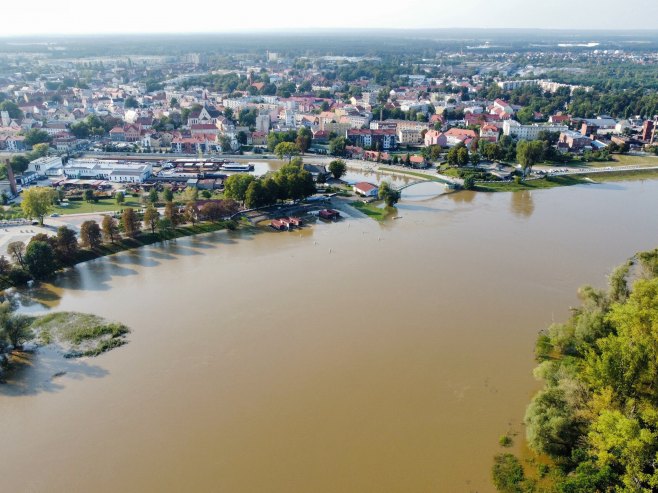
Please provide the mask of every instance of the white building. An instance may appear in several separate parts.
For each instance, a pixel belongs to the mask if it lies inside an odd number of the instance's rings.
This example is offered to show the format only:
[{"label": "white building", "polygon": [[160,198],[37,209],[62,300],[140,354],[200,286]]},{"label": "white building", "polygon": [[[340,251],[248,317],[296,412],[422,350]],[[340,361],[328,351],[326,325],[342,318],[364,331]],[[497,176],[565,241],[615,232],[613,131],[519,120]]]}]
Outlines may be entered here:
[{"label": "white building", "polygon": [[86,179],[107,180],[115,182],[138,183],[142,183],[151,175],[152,169],[152,164],[130,164],[117,161],[93,159],[72,159],[63,169],[64,174],[67,178],[76,179]]},{"label": "white building", "polygon": [[61,157],[53,156],[51,157],[42,157],[30,162],[28,166],[27,171],[36,173],[37,176],[59,176],[63,174],[63,165]]},{"label": "white building", "polygon": [[503,125],[503,131],[504,135],[513,137],[519,140],[536,140],[541,132],[564,132],[569,129],[566,125],[552,124],[539,124],[523,125],[514,120],[506,120]]}]

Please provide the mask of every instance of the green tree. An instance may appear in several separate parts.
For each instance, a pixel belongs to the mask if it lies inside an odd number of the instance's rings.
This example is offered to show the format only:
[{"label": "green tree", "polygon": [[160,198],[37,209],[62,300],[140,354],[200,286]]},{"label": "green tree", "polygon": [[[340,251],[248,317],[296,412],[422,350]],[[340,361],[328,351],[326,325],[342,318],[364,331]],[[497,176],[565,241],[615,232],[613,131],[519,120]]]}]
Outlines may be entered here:
[{"label": "green tree", "polygon": [[457,152],[457,164],[460,166],[465,166],[468,164],[469,160],[469,155],[468,150],[464,147],[460,147]]},{"label": "green tree", "polygon": [[21,174],[27,170],[30,161],[27,157],[20,155],[14,155],[10,160],[10,164],[15,174]]},{"label": "green tree", "polygon": [[224,185],[224,195],[228,198],[230,198],[240,202],[244,202],[249,185],[256,179],[251,175],[247,174],[237,173],[226,178]]},{"label": "green tree", "polygon": [[148,200],[151,204],[155,204],[159,201],[159,196],[158,191],[154,188],[153,188],[149,191]]},{"label": "green tree", "polygon": [[94,194],[93,190],[89,189],[85,189],[87,190],[84,190],[84,198],[87,203],[93,202],[94,198]]},{"label": "green tree", "polygon": [[52,210],[56,195],[55,190],[51,188],[41,187],[31,187],[23,191],[22,198],[21,207],[25,215],[30,218],[37,218],[42,227],[44,216]]},{"label": "green tree", "polygon": [[4,101],[0,102],[0,111],[7,111],[10,118],[15,119],[23,119],[23,113],[17,104],[8,100]]},{"label": "green tree", "polygon": [[56,237],[54,239],[54,245],[55,253],[59,261],[64,264],[69,264],[75,261],[78,253],[78,242],[76,232],[66,226],[62,226],[58,228]]},{"label": "green tree", "polygon": [[171,187],[165,187],[163,193],[163,198],[165,202],[172,202],[174,198],[174,195],[172,190]]},{"label": "green tree", "polygon": [[26,247],[25,243],[21,241],[10,242],[7,246],[7,252],[15,262],[25,269],[25,263],[24,258]]},{"label": "green tree", "polygon": [[270,204],[270,198],[266,190],[263,186],[261,180],[253,180],[249,185],[246,191],[245,196],[245,206],[250,209],[259,207]]},{"label": "green tree", "polygon": [[139,104],[134,96],[130,96],[124,100],[124,107],[128,109],[132,109],[140,107],[139,106]]},{"label": "green tree", "polygon": [[171,224],[175,227],[182,223],[183,219],[177,207],[171,202],[167,202],[165,206],[164,216],[171,221]]},{"label": "green tree", "polygon": [[170,219],[165,217],[158,220],[157,224],[158,232],[162,238],[168,238],[173,231],[174,227]]},{"label": "green tree", "polygon": [[124,203],[125,201],[125,196],[123,192],[117,192],[115,196],[115,200],[118,206]]},{"label": "green tree", "polygon": [[518,121],[523,124],[531,124],[534,120],[534,111],[529,107],[524,107],[517,112],[516,115]]},{"label": "green tree", "polygon": [[50,244],[44,241],[32,241],[27,247],[24,259],[27,270],[34,279],[42,279],[52,274],[58,268],[55,257],[55,254]]},{"label": "green tree", "polygon": [[33,145],[32,150],[28,155],[30,160],[33,160],[48,155],[50,148],[48,143],[38,143]]},{"label": "green tree", "polygon": [[529,173],[534,165],[542,159],[544,151],[544,143],[541,141],[530,141],[522,140],[517,143],[516,150],[516,156],[518,163],[522,166],[525,177]]},{"label": "green tree", "polygon": [[346,138],[342,136],[339,136],[329,141],[329,151],[331,155],[336,156],[344,156],[346,150],[347,142]]},{"label": "green tree", "polygon": [[33,335],[30,327],[32,320],[29,316],[14,314],[6,318],[4,322],[3,332],[11,344],[13,345],[15,349],[21,349],[23,344],[29,340]]},{"label": "green tree", "polygon": [[51,141],[51,137],[44,130],[36,129],[31,129],[25,133],[25,139],[24,141],[26,145],[31,147],[37,144],[44,143],[48,143]]},{"label": "green tree", "polygon": [[390,207],[394,206],[400,199],[400,192],[392,188],[388,182],[384,181],[379,187],[378,194],[379,199],[384,201],[387,206]]},{"label": "green tree", "polygon": [[287,159],[289,163],[292,159],[292,158],[300,154],[300,149],[297,144],[289,142],[282,142],[277,144],[273,152],[281,159]]},{"label": "green tree", "polygon": [[463,187],[466,190],[472,190],[475,186],[475,179],[473,175],[469,175],[464,178],[464,182]]},{"label": "green tree", "polygon": [[187,186],[183,192],[182,197],[186,202],[192,201],[196,202],[198,199],[198,189],[195,187],[191,187]]},{"label": "green tree", "polygon": [[338,180],[344,175],[347,170],[347,167],[344,161],[340,159],[332,160],[329,165],[329,170],[334,178],[334,179]]},{"label": "green tree", "polygon": [[88,248],[94,249],[100,247],[102,243],[102,236],[101,229],[96,221],[92,220],[88,220],[81,223],[80,234],[80,241],[83,247]]}]

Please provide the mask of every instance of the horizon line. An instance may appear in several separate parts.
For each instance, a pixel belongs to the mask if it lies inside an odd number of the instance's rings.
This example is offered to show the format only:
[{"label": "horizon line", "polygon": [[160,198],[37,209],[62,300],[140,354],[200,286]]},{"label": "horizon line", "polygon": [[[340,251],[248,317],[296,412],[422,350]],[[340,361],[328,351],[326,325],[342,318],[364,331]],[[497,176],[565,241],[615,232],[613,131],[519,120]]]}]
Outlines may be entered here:
[{"label": "horizon line", "polygon": [[309,27],[305,28],[295,27],[277,27],[279,28],[232,30],[175,31],[160,31],[146,32],[132,31],[88,32],[68,33],[64,32],[7,34],[0,33],[0,39],[4,40],[15,38],[41,38],[54,37],[71,38],[89,36],[96,37],[126,35],[149,37],[156,36],[231,35],[294,34],[311,34],[320,32],[325,33],[329,32],[342,33],[359,31],[378,32],[416,32],[439,31],[471,31],[492,32],[496,31],[521,32],[527,31],[538,32],[609,33],[633,33],[640,34],[654,33],[658,34],[658,28],[585,28],[543,27],[539,28],[525,27]]}]

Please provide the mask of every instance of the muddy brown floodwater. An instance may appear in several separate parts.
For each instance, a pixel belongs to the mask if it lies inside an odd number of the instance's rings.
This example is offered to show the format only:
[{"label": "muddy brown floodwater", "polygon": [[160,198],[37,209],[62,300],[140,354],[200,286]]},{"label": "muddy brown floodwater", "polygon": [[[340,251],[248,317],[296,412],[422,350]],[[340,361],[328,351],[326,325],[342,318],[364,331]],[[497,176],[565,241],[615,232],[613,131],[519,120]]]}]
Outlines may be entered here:
[{"label": "muddy brown floodwater", "polygon": [[[383,223],[357,218],[333,224],[320,223],[294,233],[217,233],[127,252],[81,265],[34,294],[52,309],[92,312],[131,326],[130,344],[97,358],[63,362],[44,352],[11,383],[0,387],[0,473],[3,490],[51,492],[182,491],[261,492],[492,492],[489,469],[501,435],[508,431],[521,433],[514,442],[520,447],[524,407],[538,386],[531,376],[534,341],[539,330],[568,316],[568,307],[577,303],[575,291],[584,282],[602,286],[610,269],[635,252],[658,246],[658,182],[580,186],[518,194],[473,194],[467,191],[414,202],[411,187],[399,207],[399,219]],[[37,303],[25,309],[36,312],[47,310]]]}]

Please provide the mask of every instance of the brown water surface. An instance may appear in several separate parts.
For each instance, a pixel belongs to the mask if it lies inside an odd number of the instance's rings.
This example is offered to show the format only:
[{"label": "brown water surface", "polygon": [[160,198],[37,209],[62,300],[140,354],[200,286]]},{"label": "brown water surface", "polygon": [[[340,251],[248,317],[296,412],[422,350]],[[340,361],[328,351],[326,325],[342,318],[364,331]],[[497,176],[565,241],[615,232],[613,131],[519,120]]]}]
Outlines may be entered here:
[{"label": "brown water surface", "polygon": [[616,185],[581,186],[519,194],[476,194],[465,192],[399,204],[400,219],[380,224],[368,219],[354,219],[332,224],[317,223],[300,233],[218,233],[141,249],[83,264],[36,294],[53,309],[91,312],[123,322],[133,329],[128,345],[97,358],[64,361],[49,352],[41,352],[31,367],[0,388],[0,475],[4,491],[90,492],[131,491],[311,492],[491,492],[489,470],[499,437],[508,430],[520,432],[524,407],[537,386],[531,377],[533,343],[540,328],[568,317],[568,306],[576,304],[575,290],[584,283],[604,285],[606,272],[636,251],[658,246],[658,181]]}]

